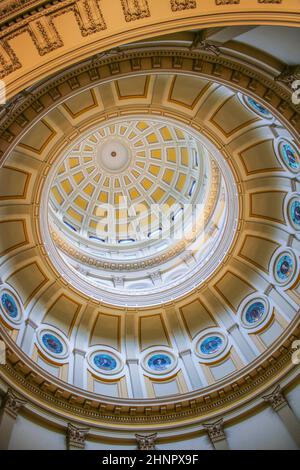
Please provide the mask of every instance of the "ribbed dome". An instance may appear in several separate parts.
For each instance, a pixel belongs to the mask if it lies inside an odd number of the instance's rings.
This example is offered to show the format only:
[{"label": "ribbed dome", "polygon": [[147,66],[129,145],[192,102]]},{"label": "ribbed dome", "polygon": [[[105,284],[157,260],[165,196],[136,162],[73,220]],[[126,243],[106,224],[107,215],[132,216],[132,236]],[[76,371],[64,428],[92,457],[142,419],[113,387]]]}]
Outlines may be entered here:
[{"label": "ribbed dome", "polygon": [[[70,276],[79,274],[80,278],[76,285],[89,295],[120,305],[148,305],[165,302],[190,291],[206,278],[218,265],[229,249],[237,222],[237,192],[232,175],[223,158],[212,144],[200,134],[192,130],[188,131],[179,123],[175,126],[171,120],[149,119],[129,120],[120,119],[90,132],[61,157],[49,177],[54,173],[50,191],[49,220],[52,239],[66,265],[73,268]],[[64,267],[58,259],[59,270]],[[53,261],[57,259],[53,250]],[[42,228],[48,227],[43,221]],[[205,140],[210,150],[204,144]]]}]

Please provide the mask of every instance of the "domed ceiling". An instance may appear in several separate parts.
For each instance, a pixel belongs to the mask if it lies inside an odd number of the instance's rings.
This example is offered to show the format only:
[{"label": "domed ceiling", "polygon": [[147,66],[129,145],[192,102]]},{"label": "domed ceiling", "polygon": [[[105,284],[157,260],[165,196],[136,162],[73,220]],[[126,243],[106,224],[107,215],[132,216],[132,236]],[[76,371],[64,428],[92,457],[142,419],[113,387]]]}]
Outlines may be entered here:
[{"label": "domed ceiling", "polygon": [[[161,71],[126,73],[127,59],[122,59],[123,75],[101,80],[81,67],[75,80],[69,76],[52,85],[39,95],[40,110],[34,115],[30,104],[22,111],[25,121],[18,141],[13,142],[1,169],[1,315],[1,330],[16,355],[22,355],[25,372],[33,371],[31,387],[38,387],[42,382],[56,398],[64,397],[84,405],[79,413],[89,413],[89,407],[96,409],[101,399],[107,410],[132,403],[136,406],[171,406],[181,398],[196,397],[203,405],[214,396],[218,402],[229,392],[234,394],[238,383],[245,383],[245,394],[251,391],[252,378],[261,372],[259,364],[268,360],[294,328],[298,320],[300,291],[299,280],[299,249],[300,165],[299,144],[290,125],[262,97],[242,93],[213,79],[188,71],[171,70],[167,55],[162,58]],[[111,225],[105,211],[119,203]],[[200,208],[193,220],[189,206]],[[99,68],[99,76],[106,76],[108,67]],[[26,125],[26,118],[32,115],[32,126]],[[232,402],[243,395],[232,395]],[[192,237],[184,237],[185,229]]]},{"label": "domed ceiling", "polygon": [[[176,127],[168,120],[146,118],[140,121],[122,119],[99,128],[83,138],[64,155],[50,174],[50,203],[44,200],[42,229],[49,225],[52,238],[65,263],[72,267],[81,277],[76,282],[87,294],[120,305],[147,305],[173,299],[190,290],[211,273],[226,254],[233,238],[238,212],[234,179],[217,149],[212,147],[212,154],[207,150],[200,135],[189,133],[180,126]],[[47,210],[49,205],[49,221],[44,216]],[[231,233],[223,238],[226,227]],[[106,291],[110,291],[112,295],[106,298]],[[54,261],[56,254],[52,248]]]}]

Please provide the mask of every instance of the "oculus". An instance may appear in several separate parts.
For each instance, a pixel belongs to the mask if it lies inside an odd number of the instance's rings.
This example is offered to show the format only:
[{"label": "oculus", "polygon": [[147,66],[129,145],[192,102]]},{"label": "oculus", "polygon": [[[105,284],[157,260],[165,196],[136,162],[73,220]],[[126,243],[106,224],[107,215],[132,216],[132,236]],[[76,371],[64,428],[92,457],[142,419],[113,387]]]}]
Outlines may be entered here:
[{"label": "oculus", "polygon": [[97,349],[91,351],[88,355],[87,360],[89,365],[93,370],[95,372],[99,375],[116,375],[121,371],[123,367],[123,363],[121,359],[117,354],[105,349],[101,350]]},{"label": "oculus", "polygon": [[202,341],[199,346],[200,352],[204,355],[208,355],[215,354],[221,350],[222,350],[223,346],[223,339],[219,336],[213,335],[215,336],[209,336]]},{"label": "oculus", "polygon": [[203,362],[210,362],[214,358],[218,357],[223,357],[227,352],[230,346],[227,335],[223,333],[222,329],[218,328],[219,329],[210,329],[205,332],[207,333],[202,332],[196,341],[195,352],[198,356],[202,358]]},{"label": "oculus", "polygon": [[8,316],[14,319],[18,318],[18,313],[19,313],[17,305],[12,295],[6,292],[3,292],[1,296],[1,304],[4,310]]},{"label": "oculus", "polygon": [[38,344],[42,349],[45,352],[54,358],[59,362],[64,361],[67,356],[68,356],[69,352],[68,348],[67,343],[60,334],[55,331],[51,329],[42,329],[37,332],[37,336]]},{"label": "oculus", "polygon": [[265,320],[267,316],[268,312],[268,306],[263,299],[255,299],[248,303],[243,312],[242,317],[242,322],[244,326],[251,328],[255,328]]},{"label": "oculus", "polygon": [[0,301],[1,311],[3,315],[4,319],[10,327],[15,327],[15,325],[20,324],[22,319],[22,309],[21,304],[14,293],[7,289],[3,289],[0,294]]},{"label": "oculus", "polygon": [[46,333],[42,335],[42,342],[45,348],[53,354],[59,355],[63,352],[64,348],[62,343],[58,337],[51,333]]},{"label": "oculus", "polygon": [[262,105],[251,97],[245,96],[244,98],[246,103],[250,109],[258,114],[262,117],[267,118],[271,118],[272,116],[268,109],[267,109]]},{"label": "oculus", "polygon": [[161,353],[157,354],[154,354],[149,358],[147,362],[148,368],[155,371],[160,372],[168,370],[171,366],[173,361],[171,357],[166,354]]},{"label": "oculus", "polygon": [[[140,115],[133,117],[116,118],[91,128],[60,155],[48,174],[42,201],[40,226],[44,242],[53,263],[64,278],[82,292],[107,304],[134,306],[158,305],[172,299],[181,297],[194,289],[215,271],[230,248],[235,236],[238,222],[238,192],[231,169],[219,151],[204,135],[174,120]],[[181,264],[182,256],[187,256],[194,252],[195,265]],[[115,283],[116,272],[123,282]]]},{"label": "oculus", "polygon": [[265,307],[263,303],[261,302],[255,302],[249,306],[246,311],[245,315],[245,319],[247,323],[252,324],[259,322],[264,315],[265,313]]},{"label": "oculus", "polygon": [[292,199],[289,204],[289,217],[291,222],[294,227],[295,228],[299,230],[300,228],[300,202],[299,198],[297,199]]},{"label": "oculus", "polygon": [[286,141],[282,141],[279,145],[279,152],[281,159],[286,167],[291,171],[295,173],[299,172],[300,166],[300,162],[299,149],[297,148],[293,145]]},{"label": "oculus", "polygon": [[161,375],[165,374],[166,375],[173,371],[177,365],[178,361],[176,356],[171,352],[166,349],[157,350],[153,349],[148,352],[142,361],[142,365],[145,370],[150,374],[157,375]]},{"label": "oculus", "polygon": [[286,216],[288,220],[288,221],[292,227],[296,231],[300,229],[300,199],[299,194],[295,193],[297,194],[292,194],[290,197],[289,196],[285,205]]},{"label": "oculus", "polygon": [[290,281],[295,271],[295,263],[293,257],[288,253],[284,253],[279,256],[276,262],[275,267],[275,277],[278,283],[285,284]]},{"label": "oculus", "polygon": [[117,367],[117,362],[115,358],[109,354],[103,353],[99,354],[97,354],[93,357],[93,361],[95,366],[102,371],[112,371],[116,369]]},{"label": "oculus", "polygon": [[251,329],[251,333],[260,330],[263,323],[264,324],[267,322],[272,312],[268,299],[262,296],[258,297],[256,294],[252,294],[241,303],[240,310],[240,320],[243,327],[247,329]]}]

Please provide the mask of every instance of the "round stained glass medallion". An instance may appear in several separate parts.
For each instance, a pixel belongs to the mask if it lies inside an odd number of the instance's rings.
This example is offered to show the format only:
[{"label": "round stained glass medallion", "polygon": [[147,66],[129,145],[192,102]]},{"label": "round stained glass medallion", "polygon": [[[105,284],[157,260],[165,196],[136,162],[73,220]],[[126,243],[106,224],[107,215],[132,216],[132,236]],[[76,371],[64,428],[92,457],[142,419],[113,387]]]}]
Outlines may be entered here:
[{"label": "round stained glass medallion", "polygon": [[268,109],[267,109],[261,104],[252,98],[250,97],[245,97],[246,101],[246,102],[250,108],[261,116],[263,117],[270,118],[272,117],[272,115],[269,111]]},{"label": "round stained glass medallion", "polygon": [[260,301],[256,301],[258,302],[253,302],[247,309],[245,313],[245,319],[247,323],[253,325],[261,321],[265,313],[265,305]]},{"label": "round stained glass medallion", "polygon": [[275,269],[276,269],[276,277],[278,281],[283,283],[288,281],[292,276],[293,275],[295,266],[292,258],[289,254],[285,254],[281,256],[280,256],[278,260],[277,261]]},{"label": "round stained glass medallion", "polygon": [[95,366],[99,369],[103,371],[109,372],[115,370],[117,367],[117,362],[115,358],[108,354],[102,353],[100,354],[96,354],[93,358],[93,362]]},{"label": "round stained glass medallion", "polygon": [[300,200],[294,199],[293,199],[290,204],[289,207],[289,211],[290,219],[297,230],[298,229],[300,228]]},{"label": "round stained glass medallion", "polygon": [[50,333],[46,333],[42,335],[42,342],[46,349],[52,353],[58,355],[62,354],[64,348],[62,343],[54,334]]},{"label": "round stained glass medallion", "polygon": [[201,342],[199,347],[200,351],[203,355],[210,355],[215,354],[223,348],[223,340],[220,336],[214,335],[213,335],[207,337]]},{"label": "round stained glass medallion", "polygon": [[165,354],[154,354],[148,359],[147,364],[150,369],[154,371],[159,372],[164,371],[170,368],[173,362],[170,356]]},{"label": "round stained glass medallion", "polygon": [[9,293],[5,292],[6,293],[2,293],[1,298],[1,304],[3,308],[8,316],[14,319],[17,318],[19,312],[18,309],[17,305],[13,297]]},{"label": "round stained glass medallion", "polygon": [[296,173],[299,171],[300,167],[300,162],[299,149],[289,143],[284,141],[280,143],[279,149],[281,158],[283,161],[286,167],[291,171]]}]

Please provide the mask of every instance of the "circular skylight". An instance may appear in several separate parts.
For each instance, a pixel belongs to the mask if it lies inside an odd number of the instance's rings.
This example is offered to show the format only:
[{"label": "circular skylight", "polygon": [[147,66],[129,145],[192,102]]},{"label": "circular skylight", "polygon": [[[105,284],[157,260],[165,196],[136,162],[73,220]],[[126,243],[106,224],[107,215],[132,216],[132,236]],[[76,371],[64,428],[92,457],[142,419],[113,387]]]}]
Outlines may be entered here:
[{"label": "circular skylight", "polygon": [[109,303],[133,306],[158,304],[186,294],[211,275],[228,251],[234,237],[238,214],[237,191],[232,174],[224,158],[208,140],[191,129],[171,120],[141,116],[133,119],[114,119],[94,128],[84,135],[64,153],[53,167],[48,177],[47,186],[44,196],[41,227],[46,245],[57,268],[69,282],[90,296]]}]

